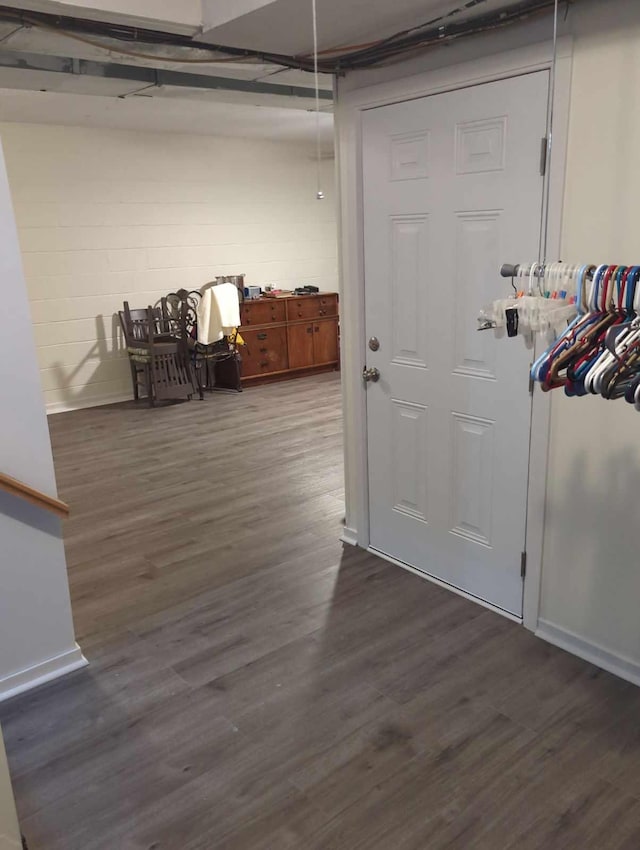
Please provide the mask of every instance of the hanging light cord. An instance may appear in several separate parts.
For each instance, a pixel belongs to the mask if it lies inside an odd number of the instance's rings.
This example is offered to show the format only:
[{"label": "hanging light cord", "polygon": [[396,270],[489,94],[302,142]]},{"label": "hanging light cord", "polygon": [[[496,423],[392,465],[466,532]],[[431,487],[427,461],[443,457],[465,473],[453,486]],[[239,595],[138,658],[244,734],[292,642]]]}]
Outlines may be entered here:
[{"label": "hanging light cord", "polygon": [[315,130],[316,152],[316,199],[321,200],[325,197],[321,187],[321,151],[320,128],[320,98],[319,85],[318,52],[317,12],[316,0],[312,0],[313,34],[313,53],[314,75],[315,97]]},{"label": "hanging light cord", "polygon": [[544,269],[548,259],[548,245],[550,210],[550,195],[551,159],[553,140],[554,107],[556,74],[558,47],[559,0],[555,0],[554,7],[553,52],[550,74],[546,133],[547,137],[544,203],[543,214],[543,225],[541,232],[539,255],[539,262]]}]

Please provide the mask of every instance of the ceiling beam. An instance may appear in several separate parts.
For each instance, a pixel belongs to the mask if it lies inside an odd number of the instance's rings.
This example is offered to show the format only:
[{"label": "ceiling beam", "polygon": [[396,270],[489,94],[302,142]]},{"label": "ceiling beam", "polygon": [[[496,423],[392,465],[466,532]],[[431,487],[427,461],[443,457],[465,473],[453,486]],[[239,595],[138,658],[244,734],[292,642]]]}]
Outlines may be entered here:
[{"label": "ceiling beam", "polygon": [[96,21],[150,28],[163,29],[171,32],[192,36],[200,31],[202,22],[202,8],[200,0],[160,0],[94,0],[22,0],[17,6],[25,13],[33,12],[61,16],[71,16]]},{"label": "ceiling beam", "polygon": [[202,0],[202,31],[206,32],[262,8],[273,4],[276,0]]},{"label": "ceiling beam", "polygon": [[[0,68],[10,68],[16,70],[36,71],[93,77],[104,79],[130,81],[144,85],[169,86],[208,90],[221,90],[288,97],[315,99],[315,88],[233,78],[220,76],[212,76],[150,67],[98,62],[88,60],[23,52],[7,51],[0,51]],[[324,101],[330,101],[334,98],[330,91],[320,89],[319,98]]]}]

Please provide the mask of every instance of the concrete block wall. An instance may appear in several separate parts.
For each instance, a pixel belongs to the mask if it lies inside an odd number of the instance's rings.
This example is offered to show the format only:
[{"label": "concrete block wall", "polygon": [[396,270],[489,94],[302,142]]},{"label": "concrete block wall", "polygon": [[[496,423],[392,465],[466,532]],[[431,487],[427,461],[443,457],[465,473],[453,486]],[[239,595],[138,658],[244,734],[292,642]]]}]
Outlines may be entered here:
[{"label": "concrete block wall", "polygon": [[322,163],[325,201],[316,201],[316,168],[310,147],[256,140],[69,127],[0,123],[18,228],[46,405],[50,413],[129,397],[130,377],[115,314],[126,298],[134,306],[143,308],[177,287],[197,288],[218,274],[247,273],[247,282],[291,288],[301,283],[312,283],[324,289],[337,289],[337,260],[333,160]]}]

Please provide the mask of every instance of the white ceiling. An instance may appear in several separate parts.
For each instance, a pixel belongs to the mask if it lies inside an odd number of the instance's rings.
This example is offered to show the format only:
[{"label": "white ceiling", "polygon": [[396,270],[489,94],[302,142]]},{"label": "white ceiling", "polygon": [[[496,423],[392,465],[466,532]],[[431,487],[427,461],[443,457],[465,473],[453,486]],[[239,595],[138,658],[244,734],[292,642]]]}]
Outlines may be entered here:
[{"label": "white ceiling", "polygon": [[[211,51],[176,48],[167,46],[146,45],[139,51],[155,58],[146,59],[119,52],[117,47],[122,46],[125,50],[136,52],[136,46],[96,36],[95,42],[105,44],[105,48],[96,47],[58,32],[30,27],[19,28],[13,23],[0,21],[0,50],[5,51],[78,58],[100,62],[110,62],[135,66],[153,67],[196,74],[228,76],[246,80],[257,80],[312,88],[314,83],[312,75],[307,72],[288,69],[269,64],[254,62],[211,62]],[[321,88],[332,91],[333,82],[330,75],[321,75]],[[177,61],[188,52],[189,58],[204,60],[198,64]],[[161,57],[171,57],[166,62]]]},{"label": "white ceiling", "polygon": [[[315,130],[314,99],[283,95],[147,85],[133,80],[0,66],[0,121],[35,123],[77,124],[96,127],[239,136],[301,142],[313,142]],[[196,20],[205,20],[209,28],[200,36],[208,42],[288,54],[304,54],[310,50],[312,39],[311,0],[153,0],[28,0],[19,4],[21,8],[88,17],[131,24],[132,20],[151,28],[197,33]],[[0,22],[0,51],[20,55],[52,56],[138,66],[311,88],[314,78],[308,73],[259,62],[212,62],[210,51],[166,46],[139,46],[95,36],[97,47],[59,32],[28,26],[17,28],[14,22]],[[463,5],[461,0],[317,0],[321,49],[380,38],[402,28],[421,23]],[[454,20],[509,5],[514,0],[485,0]],[[323,147],[331,147],[334,123],[330,114],[319,116]],[[326,74],[321,80],[322,89],[331,90],[333,79]],[[123,54],[122,49],[150,54],[150,58]],[[205,62],[184,63],[185,52]],[[331,100],[321,103],[324,111],[331,109]]]},{"label": "white ceiling", "polygon": [[[464,5],[466,0],[317,0],[319,47],[324,49],[374,40],[388,36],[399,30],[425,22]],[[249,5],[258,7],[245,14],[239,14],[246,3],[237,3],[238,15],[235,19],[208,29],[202,35],[203,40],[214,43],[292,55],[309,53],[313,48],[312,31],[311,0],[260,0]],[[515,0],[487,0],[451,19],[458,21],[514,4]],[[215,9],[221,0],[203,0],[204,19],[216,22]]]},{"label": "white ceiling", "polygon": [[[148,88],[136,81],[18,68],[0,67],[0,121],[108,127],[131,130],[237,136],[307,143],[315,141],[315,120],[313,99],[234,91],[191,89],[164,86]],[[65,57],[128,65],[152,67],[197,74],[312,88],[314,79],[308,73],[257,63],[213,63],[195,64],[139,58],[85,44],[59,33],[35,28],[16,29],[14,23],[0,23],[0,50],[18,54]],[[321,142],[324,149],[331,150],[333,141],[333,121],[330,101],[322,101],[320,121]],[[183,57],[184,50],[161,46],[141,50],[156,57]],[[321,88],[332,90],[332,78],[325,75]],[[118,48],[117,42],[95,37],[97,41]],[[210,59],[210,52],[201,51],[198,56]]]},{"label": "white ceiling", "polygon": [[[310,144],[315,137],[315,114],[303,110],[228,103],[213,99],[218,93],[213,91],[197,99],[169,96],[120,98],[97,95],[0,89],[0,122],[73,125],[143,131],[183,133],[255,138]],[[322,146],[327,153],[333,148],[333,115],[320,114]]]},{"label": "white ceiling", "polygon": [[35,11],[119,23],[124,23],[175,32],[190,34],[197,32],[202,22],[202,0],[24,0],[17,2],[8,0],[7,5],[13,6],[25,11]]},{"label": "white ceiling", "polygon": [[[311,0],[57,0],[13,0],[12,4],[24,10],[34,10],[143,26],[152,29],[181,31],[211,43],[290,55],[307,54],[312,50],[312,31]],[[405,28],[421,24],[466,5],[469,0],[317,0],[319,43],[321,49],[336,47],[379,39]],[[517,0],[479,0],[476,5],[455,15],[450,21],[460,21],[513,4]],[[29,49],[21,46],[25,40],[38,39],[38,34],[31,30],[22,30],[5,42],[0,34],[0,43],[3,49]],[[45,32],[57,51],[63,38],[51,32]],[[72,44],[69,39],[63,39],[64,50],[69,51]],[[161,46],[154,52],[165,53],[170,49]],[[206,66],[198,66],[198,72],[206,73]],[[202,26],[195,26],[196,21],[203,21]]]},{"label": "white ceiling", "polygon": [[[311,50],[312,41],[311,0],[23,0],[19,2],[8,2],[24,10],[34,10],[193,34],[202,29],[207,41],[274,52],[296,53]],[[399,29],[421,23],[465,4],[468,0],[317,0],[320,43],[322,48],[337,46],[357,41],[384,37]],[[511,4],[516,0],[487,0],[464,12],[458,19]]]}]

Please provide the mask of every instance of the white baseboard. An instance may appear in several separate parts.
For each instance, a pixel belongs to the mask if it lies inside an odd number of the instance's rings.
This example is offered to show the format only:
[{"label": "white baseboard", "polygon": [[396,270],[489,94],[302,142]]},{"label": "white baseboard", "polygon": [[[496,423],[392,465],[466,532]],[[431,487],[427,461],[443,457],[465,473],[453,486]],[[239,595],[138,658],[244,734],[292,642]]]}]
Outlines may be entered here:
[{"label": "white baseboard", "polygon": [[340,538],[340,540],[346,544],[353,546],[358,546],[358,536],[356,530],[345,526],[342,531]]},{"label": "white baseboard", "polygon": [[0,680],[0,702],[23,693],[88,665],[88,662],[77,643],[72,649],[66,652],[24,670],[10,675]]},{"label": "white baseboard", "polygon": [[89,398],[85,400],[80,400],[69,402],[62,401],[56,402],[52,402],[46,405],[46,413],[49,415],[93,407],[107,405],[132,400],[132,393],[114,393],[99,397]]},{"label": "white baseboard", "polygon": [[640,663],[622,655],[617,654],[599,645],[584,639],[569,631],[543,620],[539,620],[536,636],[636,685],[640,685]]}]

